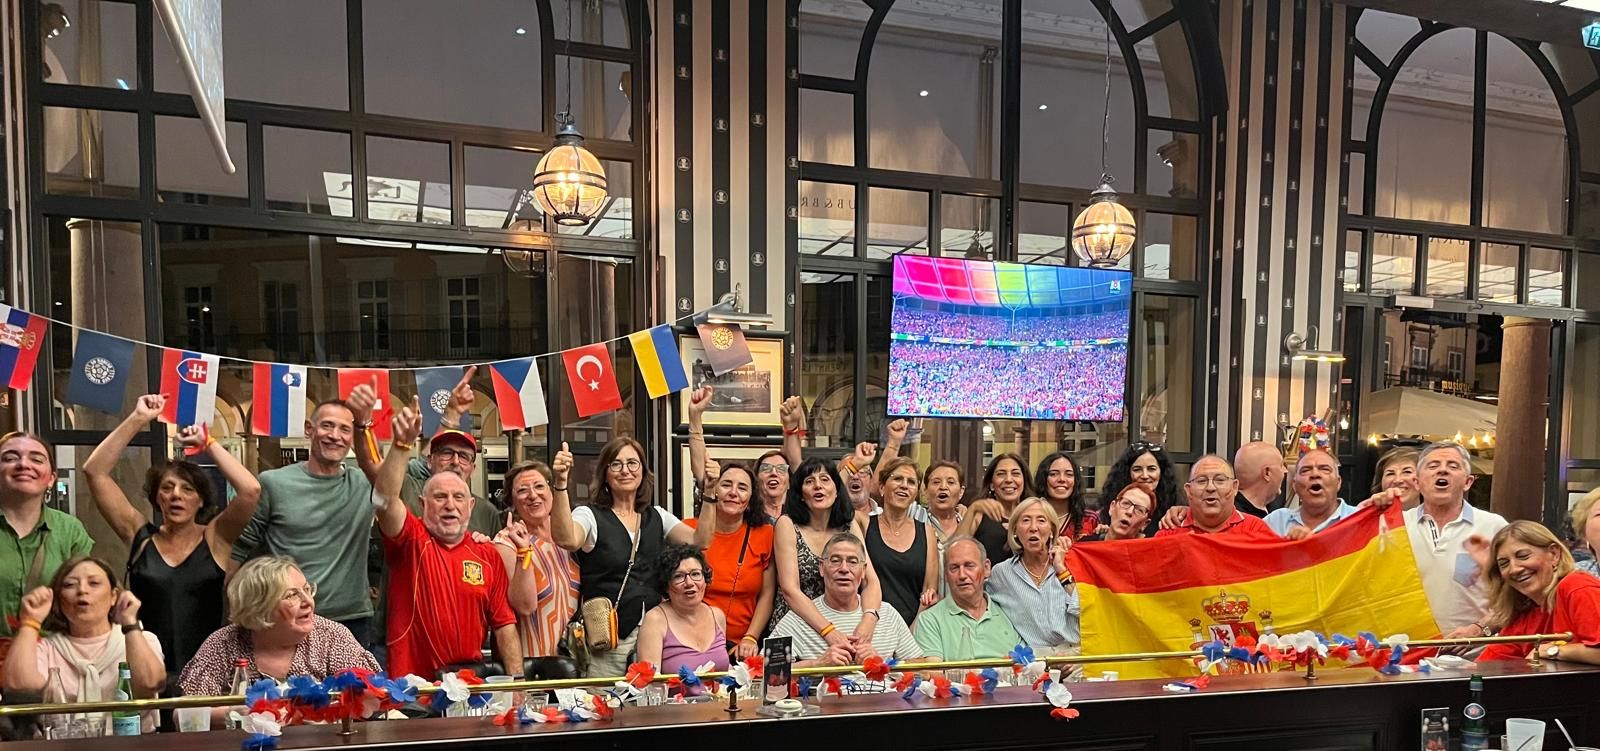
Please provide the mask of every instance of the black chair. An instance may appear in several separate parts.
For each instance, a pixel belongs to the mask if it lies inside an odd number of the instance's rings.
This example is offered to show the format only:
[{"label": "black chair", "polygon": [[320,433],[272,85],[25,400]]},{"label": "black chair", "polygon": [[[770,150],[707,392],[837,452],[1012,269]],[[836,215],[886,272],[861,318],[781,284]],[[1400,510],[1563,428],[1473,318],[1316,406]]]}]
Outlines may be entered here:
[{"label": "black chair", "polygon": [[562,656],[528,657],[523,661],[524,669],[523,676],[525,680],[549,680],[572,679],[581,677],[577,663],[570,658]]},{"label": "black chair", "polygon": [[440,668],[436,677],[440,679],[447,673],[455,673],[462,669],[471,669],[479,678],[495,675],[505,675],[504,667],[500,663],[493,661],[477,661],[475,662],[461,662],[448,664]]}]

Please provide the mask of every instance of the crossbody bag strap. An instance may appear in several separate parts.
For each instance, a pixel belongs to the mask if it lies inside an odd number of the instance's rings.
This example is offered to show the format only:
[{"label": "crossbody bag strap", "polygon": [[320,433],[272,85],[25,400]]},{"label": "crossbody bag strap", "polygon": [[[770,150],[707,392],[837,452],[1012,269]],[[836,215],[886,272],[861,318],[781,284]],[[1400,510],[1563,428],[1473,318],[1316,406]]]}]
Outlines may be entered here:
[{"label": "crossbody bag strap", "polygon": [[631,570],[635,562],[636,556],[643,530],[642,518],[638,534],[634,537],[626,570],[615,601],[615,606],[620,607],[622,595],[625,590],[627,580],[631,574]]}]

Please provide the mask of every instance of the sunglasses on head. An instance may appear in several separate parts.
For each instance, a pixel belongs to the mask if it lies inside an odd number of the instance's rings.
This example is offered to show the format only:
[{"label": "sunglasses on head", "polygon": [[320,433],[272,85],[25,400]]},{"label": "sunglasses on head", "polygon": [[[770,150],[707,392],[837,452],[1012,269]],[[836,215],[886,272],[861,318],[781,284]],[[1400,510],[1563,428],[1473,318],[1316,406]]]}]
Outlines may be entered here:
[{"label": "sunglasses on head", "polygon": [[1162,453],[1164,450],[1162,446],[1158,444],[1143,441],[1139,441],[1130,446],[1130,450],[1137,451],[1141,453],[1149,452],[1150,453]]}]

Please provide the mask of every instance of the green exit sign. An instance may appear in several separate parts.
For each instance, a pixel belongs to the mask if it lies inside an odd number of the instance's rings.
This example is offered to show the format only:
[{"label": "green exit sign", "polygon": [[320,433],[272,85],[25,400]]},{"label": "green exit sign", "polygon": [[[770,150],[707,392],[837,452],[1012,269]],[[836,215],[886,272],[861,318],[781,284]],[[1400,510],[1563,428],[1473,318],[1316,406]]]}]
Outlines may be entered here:
[{"label": "green exit sign", "polygon": [[1600,50],[1600,21],[1591,24],[1583,29],[1583,38],[1585,46],[1594,49]]}]

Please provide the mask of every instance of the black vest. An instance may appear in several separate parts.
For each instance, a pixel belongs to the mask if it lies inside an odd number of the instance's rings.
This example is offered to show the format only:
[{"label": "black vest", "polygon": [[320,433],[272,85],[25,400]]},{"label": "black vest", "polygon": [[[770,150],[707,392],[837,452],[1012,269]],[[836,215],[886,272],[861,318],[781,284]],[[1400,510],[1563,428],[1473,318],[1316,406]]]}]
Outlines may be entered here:
[{"label": "black vest", "polygon": [[582,602],[597,597],[603,597],[616,603],[618,639],[624,639],[633,633],[642,620],[646,610],[660,603],[662,596],[656,587],[656,567],[664,540],[665,531],[659,515],[652,506],[640,511],[639,547],[620,598],[617,593],[624,585],[632,543],[629,532],[611,509],[597,506],[593,508],[597,527],[595,548],[587,553],[580,551],[575,556],[580,569],[580,597]]}]

